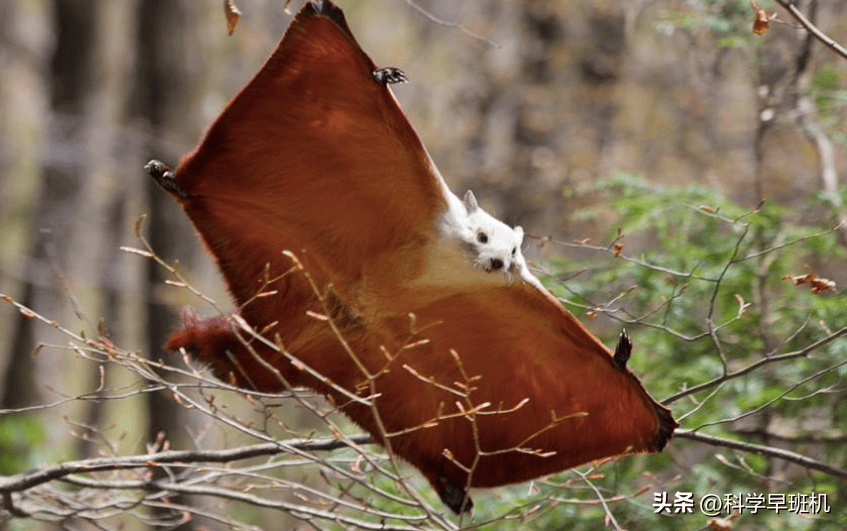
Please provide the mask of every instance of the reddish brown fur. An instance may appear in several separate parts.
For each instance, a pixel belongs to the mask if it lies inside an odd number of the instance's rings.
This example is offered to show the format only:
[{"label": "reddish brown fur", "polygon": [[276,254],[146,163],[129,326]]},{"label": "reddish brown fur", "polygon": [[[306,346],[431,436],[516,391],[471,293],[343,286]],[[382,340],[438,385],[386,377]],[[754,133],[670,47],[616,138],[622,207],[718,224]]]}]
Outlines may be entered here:
[{"label": "reddish brown fur", "polygon": [[[246,323],[265,332],[267,339],[278,337],[286,350],[342,388],[366,397],[375,391],[379,418],[389,434],[422,425],[448,414],[436,425],[389,438],[391,449],[423,472],[449,505],[450,495],[443,485],[487,487],[522,481],[616,454],[660,450],[676,425],[666,409],[654,402],[631,372],[614,367],[610,352],[550,295],[519,281],[503,286],[423,285],[414,283],[427,266],[436,236],[436,219],[447,205],[428,155],[388,89],[371,79],[375,66],[354,41],[339,9],[326,1],[321,8],[307,2],[262,70],[230,103],[209,130],[198,148],[180,163],[175,181],[186,197],[177,197],[217,259]],[[250,348],[279,371],[269,371],[233,332],[233,323],[223,318],[205,322],[186,315],[184,325],[166,345],[171,350],[186,349],[223,379],[263,391],[280,391],[287,385],[309,387],[331,396],[346,414],[378,440],[386,442],[371,410],[293,366],[285,356],[253,340]],[[457,413],[488,402],[485,412],[521,407],[510,413],[475,416],[482,453],[520,447],[555,453],[546,457],[513,452],[481,457],[471,477],[445,457],[445,449],[467,467],[477,456],[470,419]],[[325,321],[307,315],[307,311],[331,315],[368,374],[380,374],[370,382]],[[411,371],[459,392],[466,377],[476,377],[466,398],[423,381]],[[294,252],[325,297],[322,303],[307,279],[283,250]],[[260,291],[278,290],[274,296],[253,298]],[[403,349],[404,345],[425,338],[430,342]]]}]

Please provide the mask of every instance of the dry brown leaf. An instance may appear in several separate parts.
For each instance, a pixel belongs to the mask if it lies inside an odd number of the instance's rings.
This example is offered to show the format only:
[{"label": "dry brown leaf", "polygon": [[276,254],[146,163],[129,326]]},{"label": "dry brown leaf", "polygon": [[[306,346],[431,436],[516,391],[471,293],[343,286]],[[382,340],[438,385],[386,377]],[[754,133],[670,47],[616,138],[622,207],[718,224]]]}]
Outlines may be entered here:
[{"label": "dry brown leaf", "polygon": [[241,12],[240,11],[235,4],[233,0],[224,0],[224,11],[226,19],[226,22],[228,33],[231,36],[233,33],[236,25],[241,16]]},{"label": "dry brown leaf", "polygon": [[769,28],[769,22],[777,18],[777,13],[769,14],[763,9],[756,5],[755,1],[751,0],[751,5],[755,11],[754,24],[752,30],[755,35],[763,35]]},{"label": "dry brown leaf", "polygon": [[789,275],[783,276],[783,280],[790,280],[795,285],[810,284],[811,292],[816,294],[836,290],[836,283],[831,280],[817,277],[816,273],[808,273],[810,274],[794,276]]},{"label": "dry brown leaf", "polygon": [[621,252],[623,247],[621,243],[617,243],[613,245],[614,252],[614,256],[617,257],[619,256]]}]

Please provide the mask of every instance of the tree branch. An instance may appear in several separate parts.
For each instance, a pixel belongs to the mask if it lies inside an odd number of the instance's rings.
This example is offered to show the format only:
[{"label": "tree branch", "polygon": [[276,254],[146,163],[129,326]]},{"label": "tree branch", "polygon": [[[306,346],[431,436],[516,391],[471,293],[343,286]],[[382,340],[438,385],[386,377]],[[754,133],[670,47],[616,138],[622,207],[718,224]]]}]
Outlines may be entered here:
[{"label": "tree branch", "polygon": [[674,433],[674,437],[683,438],[705,443],[714,446],[724,447],[781,459],[797,464],[806,468],[820,471],[835,477],[847,479],[847,470],[825,464],[805,456],[788,450],[732,440],[700,433],[691,430],[677,429]]},{"label": "tree branch", "polygon": [[814,350],[833,341],[838,338],[847,335],[847,326],[800,350],[778,355],[769,355],[739,370],[724,375],[704,383],[684,390],[661,401],[662,404],[667,405],[672,403],[682,398],[702,391],[736,378],[746,375],[763,366],[773,363],[785,361],[796,358],[805,356]]},{"label": "tree branch", "polygon": [[817,39],[828,47],[834,52],[847,60],[847,50],[831,38],[824,33],[801,13],[792,0],[774,0],[781,6],[788,11],[791,16],[796,20]]},{"label": "tree branch", "polygon": [[[202,485],[198,486],[166,481],[152,481],[147,483],[146,487],[168,492],[204,496],[211,496],[223,499],[243,502],[255,507],[262,507],[278,509],[302,519],[317,518],[333,521],[342,522],[360,529],[371,529],[403,531],[419,530],[419,527],[400,526],[369,522],[344,516],[334,512],[320,510],[304,505],[266,498],[250,493],[209,485]],[[336,498],[332,500],[334,505],[343,505],[354,508],[358,513],[381,517],[387,519],[404,519],[414,521],[420,521],[426,518],[421,516],[406,516],[380,511],[360,505],[356,506]]]},{"label": "tree branch", "polygon": [[[0,493],[4,494],[23,490],[73,474],[140,468],[158,467],[165,464],[180,463],[212,462],[223,463],[255,457],[277,455],[293,448],[304,451],[327,451],[350,446],[341,439],[327,437],[319,439],[304,439],[283,441],[276,443],[266,443],[232,449],[206,451],[200,450],[178,451],[166,451],[149,454],[123,457],[86,459],[30,471],[12,476],[0,477]],[[348,436],[349,441],[355,444],[368,444],[372,441],[368,434]]]},{"label": "tree branch", "polygon": [[500,48],[500,45],[494,41],[486,37],[473,32],[469,30],[461,24],[447,21],[436,16],[422,7],[412,0],[406,0],[406,2],[409,6],[432,22],[444,26],[454,28],[471,37],[482,41],[495,48]]}]

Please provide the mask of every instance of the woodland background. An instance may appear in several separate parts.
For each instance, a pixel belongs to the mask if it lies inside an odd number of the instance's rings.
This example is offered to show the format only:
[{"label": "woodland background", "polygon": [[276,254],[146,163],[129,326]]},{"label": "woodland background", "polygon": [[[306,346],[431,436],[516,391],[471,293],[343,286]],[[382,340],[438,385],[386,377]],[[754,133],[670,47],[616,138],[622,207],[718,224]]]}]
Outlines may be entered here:
[{"label": "woodland background", "polygon": [[[478,494],[475,522],[425,515],[416,521],[392,520],[370,509],[396,510],[372,500],[368,509],[323,508],[359,518],[354,523],[245,499],[229,502],[210,486],[204,494],[130,481],[132,471],[4,492],[0,529],[186,528],[355,528],[378,522],[432,529],[485,523],[485,528],[638,529],[843,529],[847,521],[847,433],[846,254],[844,170],[847,165],[847,61],[812,38],[775,2],[761,0],[760,7],[779,16],[761,37],[751,32],[755,9],[746,1],[722,0],[473,0],[339,0],[355,36],[378,65],[402,67],[412,82],[394,87],[396,95],[454,191],[472,188],[484,207],[534,236],[525,247],[540,276],[610,345],[624,323],[636,343],[631,367],[659,400],[671,397],[684,429],[798,453],[837,472],[676,437],[663,453],[564,474],[560,479]],[[136,235],[137,222],[155,253],[226,310],[230,305],[220,277],[179,208],[141,170],[151,157],[176,164],[226,102],[262,65],[292,18],[281,1],[239,0],[243,18],[228,38],[220,0],[0,0],[0,292],[46,319],[9,304],[0,304],[0,474],[8,476],[90,457],[124,457],[167,449],[229,449],[264,439],[237,426],[259,427],[268,439],[330,433],[313,411],[327,406],[230,395],[230,423],[186,408],[166,370],[157,373],[140,358],[181,365],[161,350],[183,304],[214,312],[201,299],[164,281],[174,278],[160,263],[120,247],[145,248]],[[833,511],[810,516],[764,513],[714,520],[700,514],[654,516],[651,505],[654,491],[706,493],[771,492],[826,493]],[[837,0],[804,0],[796,5],[836,42],[847,43],[847,3]],[[359,500],[318,473],[324,454],[284,477]],[[782,278],[812,274],[835,281],[835,289],[815,294]],[[263,491],[263,495],[308,506],[310,494]],[[251,467],[252,482],[277,474]],[[234,480],[218,487],[247,492],[248,488]],[[161,476],[153,467],[144,481]]]}]

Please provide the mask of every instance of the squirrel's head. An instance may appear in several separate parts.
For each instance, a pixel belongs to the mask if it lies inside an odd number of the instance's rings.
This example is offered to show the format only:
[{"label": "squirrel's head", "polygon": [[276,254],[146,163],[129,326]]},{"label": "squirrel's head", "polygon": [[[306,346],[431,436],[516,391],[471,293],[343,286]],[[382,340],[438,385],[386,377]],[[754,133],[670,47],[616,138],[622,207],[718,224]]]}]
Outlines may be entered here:
[{"label": "squirrel's head", "polygon": [[473,242],[467,242],[476,254],[475,264],[488,272],[500,271],[508,273],[518,266],[522,259],[521,248],[524,233],[520,226],[512,228],[492,216],[480,208],[472,192],[467,190],[463,200],[467,215],[468,228],[473,236]]}]

